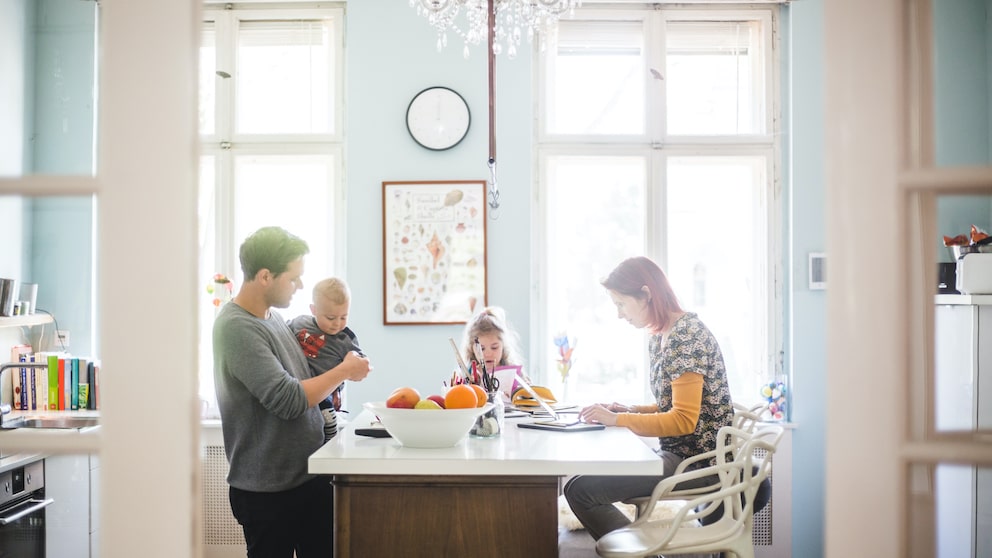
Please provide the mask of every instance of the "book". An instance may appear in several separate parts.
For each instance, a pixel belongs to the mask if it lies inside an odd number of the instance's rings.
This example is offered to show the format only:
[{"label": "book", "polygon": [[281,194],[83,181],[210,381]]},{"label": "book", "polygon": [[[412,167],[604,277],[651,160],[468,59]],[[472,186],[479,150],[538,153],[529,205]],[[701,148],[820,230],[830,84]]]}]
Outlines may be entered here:
[{"label": "book", "polygon": [[[26,402],[22,397],[26,378],[26,369],[11,369],[10,373],[11,377],[12,391],[12,405],[14,410],[23,410]],[[28,355],[32,353],[33,349],[30,345],[24,344],[19,344],[11,347],[11,351],[10,362],[24,362],[21,355]]]},{"label": "book", "polygon": [[89,362],[87,358],[79,358],[79,367],[78,380],[79,392],[78,409],[83,410],[88,409],[89,389]]},{"label": "book", "polygon": [[58,380],[59,376],[58,372],[59,368],[59,358],[57,354],[48,354],[48,410],[58,410],[59,392],[58,386],[59,386]]},{"label": "book", "polygon": [[[35,372],[34,387],[36,395],[36,399],[37,403],[36,410],[44,410],[48,409],[48,376],[46,368],[37,368],[32,370]],[[44,363],[45,359],[36,355],[30,355],[30,362],[37,363]]]},{"label": "book", "polygon": [[58,383],[57,386],[57,395],[58,401],[57,410],[66,410],[66,379],[65,370],[66,358],[57,357],[57,369],[58,373],[57,378]]},{"label": "book", "polygon": [[100,391],[99,387],[100,375],[100,365],[99,361],[92,361],[88,363],[89,370],[90,390],[88,408],[92,410],[99,410],[99,395]]},{"label": "book", "polygon": [[79,380],[79,358],[72,358],[67,360],[70,367],[69,380],[68,378],[69,387],[69,401],[68,405],[69,410],[79,410],[79,404],[78,398],[79,392],[78,388]]}]

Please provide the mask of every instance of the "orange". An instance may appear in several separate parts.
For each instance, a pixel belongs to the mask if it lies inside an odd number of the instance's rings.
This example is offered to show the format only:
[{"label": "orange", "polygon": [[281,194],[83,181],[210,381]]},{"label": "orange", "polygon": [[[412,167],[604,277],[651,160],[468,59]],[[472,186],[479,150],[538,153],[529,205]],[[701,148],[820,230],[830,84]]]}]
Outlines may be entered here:
[{"label": "orange", "polygon": [[487,394],[484,389],[480,386],[476,384],[469,384],[474,390],[477,398],[477,402],[476,406],[481,407],[485,405],[488,398]]},{"label": "orange", "polygon": [[450,388],[445,395],[445,409],[454,409],[475,408],[478,402],[478,398],[475,391],[470,385],[460,384]]}]

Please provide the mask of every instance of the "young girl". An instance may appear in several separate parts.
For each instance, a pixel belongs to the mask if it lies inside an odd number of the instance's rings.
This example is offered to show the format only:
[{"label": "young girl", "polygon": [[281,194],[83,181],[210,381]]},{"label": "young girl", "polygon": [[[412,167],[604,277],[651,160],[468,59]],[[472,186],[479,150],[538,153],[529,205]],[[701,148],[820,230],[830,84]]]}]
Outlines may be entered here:
[{"label": "young girl", "polygon": [[[463,333],[462,346],[463,357],[469,368],[474,360],[480,368],[484,364],[487,370],[493,370],[496,366],[523,365],[520,355],[518,334],[508,324],[504,311],[501,307],[491,306],[484,309],[473,317],[466,325]],[[483,362],[478,362],[475,353],[474,344],[477,339],[482,346]]]}]

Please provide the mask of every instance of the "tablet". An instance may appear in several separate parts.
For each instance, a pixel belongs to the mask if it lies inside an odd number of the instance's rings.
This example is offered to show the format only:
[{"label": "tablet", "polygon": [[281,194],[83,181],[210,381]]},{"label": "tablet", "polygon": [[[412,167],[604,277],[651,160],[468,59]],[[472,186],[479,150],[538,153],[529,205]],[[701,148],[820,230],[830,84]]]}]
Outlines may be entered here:
[{"label": "tablet", "polygon": [[576,432],[601,430],[605,429],[605,425],[601,424],[575,422],[541,421],[542,422],[522,423],[516,425],[521,428],[526,428],[550,431],[565,432]]}]

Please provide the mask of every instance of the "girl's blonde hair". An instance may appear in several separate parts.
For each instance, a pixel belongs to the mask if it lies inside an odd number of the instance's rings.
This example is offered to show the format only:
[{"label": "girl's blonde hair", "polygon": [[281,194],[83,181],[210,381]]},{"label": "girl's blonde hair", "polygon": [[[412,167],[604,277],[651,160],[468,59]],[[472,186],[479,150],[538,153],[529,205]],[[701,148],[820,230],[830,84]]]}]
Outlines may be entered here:
[{"label": "girl's blonde hair", "polygon": [[463,333],[462,346],[464,357],[466,363],[476,360],[474,352],[474,340],[481,335],[493,333],[497,334],[502,342],[503,348],[501,360],[496,364],[500,366],[513,365],[523,365],[522,361],[518,335],[510,326],[506,318],[505,310],[496,306],[491,306],[485,308],[474,316],[466,325]]}]

